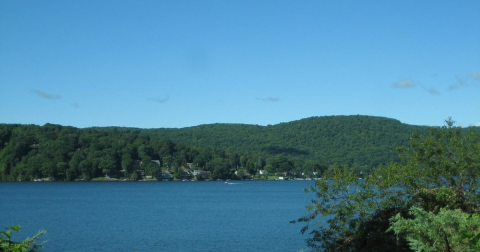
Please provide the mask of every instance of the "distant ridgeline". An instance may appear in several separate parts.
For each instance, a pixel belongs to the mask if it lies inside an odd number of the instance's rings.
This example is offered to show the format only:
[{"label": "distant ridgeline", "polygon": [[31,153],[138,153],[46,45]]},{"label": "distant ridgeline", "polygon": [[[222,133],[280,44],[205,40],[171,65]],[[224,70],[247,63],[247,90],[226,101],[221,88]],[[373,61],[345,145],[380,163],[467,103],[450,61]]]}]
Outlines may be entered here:
[{"label": "distant ridgeline", "polygon": [[42,178],[71,181],[77,179],[89,180],[96,177],[120,177],[137,179],[139,169],[146,175],[159,178],[165,171],[179,178],[189,169],[209,171],[212,179],[236,178],[234,174],[239,169],[249,174],[255,174],[260,170],[265,170],[270,173],[281,172],[309,175],[315,172],[320,174],[334,164],[339,164],[346,168],[366,172],[377,166],[393,162],[399,162],[396,147],[407,146],[411,133],[425,131],[426,127],[403,124],[397,120],[379,117],[365,116],[329,116],[327,117],[313,117],[291,122],[265,126],[237,124],[212,124],[176,129],[145,129],[114,127],[78,128],[47,124],[43,126],[29,125],[0,124],[0,179],[4,181],[32,180]]}]

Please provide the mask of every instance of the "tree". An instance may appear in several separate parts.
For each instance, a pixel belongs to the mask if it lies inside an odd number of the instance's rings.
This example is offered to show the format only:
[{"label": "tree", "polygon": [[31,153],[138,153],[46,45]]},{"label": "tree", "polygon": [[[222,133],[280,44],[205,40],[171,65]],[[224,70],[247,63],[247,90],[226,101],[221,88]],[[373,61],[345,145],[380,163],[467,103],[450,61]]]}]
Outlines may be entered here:
[{"label": "tree", "polygon": [[162,159],[162,163],[163,163],[165,167],[169,169],[172,168],[172,164],[174,160],[174,157],[172,156],[164,156]]},{"label": "tree", "polygon": [[94,174],[93,171],[93,166],[91,161],[89,160],[82,160],[79,164],[78,168],[82,174],[82,176],[84,180],[88,180],[92,179]]},{"label": "tree", "polygon": [[229,178],[230,172],[228,168],[227,169],[228,165],[227,161],[220,157],[217,157],[207,164],[208,169],[212,171],[212,178],[215,179],[225,179]]},{"label": "tree", "polygon": [[124,171],[125,171],[125,175],[128,177],[130,175],[135,171],[134,162],[134,161],[129,153],[125,153],[122,155],[121,166]]},{"label": "tree", "polygon": [[259,155],[257,162],[256,161],[255,167],[259,170],[263,169],[266,163],[264,158],[260,156]]},{"label": "tree", "polygon": [[300,232],[310,234],[306,244],[315,249],[333,251],[410,251],[405,237],[396,237],[390,226],[390,218],[398,215],[406,217],[411,206],[416,206],[436,214],[441,208],[458,209],[468,214],[478,211],[479,196],[480,154],[480,140],[478,132],[472,129],[466,130],[454,126],[454,122],[449,118],[444,127],[433,127],[423,134],[411,134],[410,147],[400,148],[401,163],[392,163],[386,166],[379,166],[361,180],[356,172],[337,166],[327,172],[331,180],[320,180],[308,190],[316,194],[316,198],[307,206],[308,214],[296,221],[307,223]]},{"label": "tree", "polygon": [[304,165],[306,170],[304,171],[308,174],[313,176],[313,172],[317,172],[317,174],[323,174],[328,168],[328,166],[326,164],[318,162],[319,161],[307,160]]},{"label": "tree", "polygon": [[116,171],[116,162],[115,158],[109,155],[105,156],[99,161],[98,168],[102,170],[103,173],[107,176],[109,176],[115,173]]},{"label": "tree", "polygon": [[415,218],[409,219],[405,218],[398,214],[391,220],[392,224],[389,230],[393,230],[398,235],[405,235],[411,249],[417,251],[433,252],[437,251],[460,252],[458,251],[472,252],[480,250],[480,215],[476,214],[471,215],[463,212],[459,209],[453,210],[442,208],[437,214],[430,212],[418,207],[412,207],[408,213]]},{"label": "tree", "polygon": [[81,161],[85,159],[85,156],[82,150],[78,149],[80,150],[75,151],[69,163],[69,170],[67,170],[67,174],[66,179],[68,181],[74,180],[79,174],[80,170],[79,169],[79,165]]},{"label": "tree", "polygon": [[5,231],[0,232],[0,251],[11,252],[34,252],[39,251],[43,244],[36,244],[36,240],[42,235],[46,233],[46,231],[39,231],[37,234],[30,238],[25,239],[24,241],[18,242],[12,241],[12,232],[20,232],[21,226],[17,225],[8,227]]},{"label": "tree", "polygon": [[51,159],[44,159],[44,160],[42,163],[41,169],[43,176],[48,177],[55,177],[56,173],[56,164],[52,161],[49,160]]},{"label": "tree", "polygon": [[160,166],[161,165],[155,164],[157,163],[150,162],[149,167],[148,165],[149,175],[150,173],[152,177],[158,180],[162,180],[162,170]]},{"label": "tree", "polygon": [[291,160],[289,160],[287,156],[282,154],[278,155],[272,156],[268,158],[267,159],[265,168],[268,172],[272,173],[277,172],[288,172],[295,167]]},{"label": "tree", "polygon": [[66,175],[67,169],[69,168],[68,163],[64,162],[59,162],[56,164],[57,176],[58,177],[65,177]]},{"label": "tree", "polygon": [[137,172],[133,172],[130,176],[130,180],[137,181],[139,178],[139,176]]}]

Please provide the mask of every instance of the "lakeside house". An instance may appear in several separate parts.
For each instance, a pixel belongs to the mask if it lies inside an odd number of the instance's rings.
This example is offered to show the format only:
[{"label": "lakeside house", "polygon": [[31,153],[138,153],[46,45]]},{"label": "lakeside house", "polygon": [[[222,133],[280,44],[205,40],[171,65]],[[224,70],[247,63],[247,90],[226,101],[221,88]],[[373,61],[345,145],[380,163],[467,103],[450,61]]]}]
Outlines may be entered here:
[{"label": "lakeside house", "polygon": [[194,170],[192,173],[193,176],[204,175],[210,175],[211,173],[210,171],[198,170]]},{"label": "lakeside house", "polygon": [[211,174],[211,172],[209,171],[199,170],[195,170],[192,172],[191,173],[193,176],[194,177],[199,180],[208,179]]},{"label": "lakeside house", "polygon": [[210,171],[198,170],[194,170],[192,173],[193,176],[202,175],[211,175],[211,172]]},{"label": "lakeside house", "polygon": [[259,170],[259,174],[261,175],[265,175],[265,176],[269,175],[268,171],[264,170]]}]

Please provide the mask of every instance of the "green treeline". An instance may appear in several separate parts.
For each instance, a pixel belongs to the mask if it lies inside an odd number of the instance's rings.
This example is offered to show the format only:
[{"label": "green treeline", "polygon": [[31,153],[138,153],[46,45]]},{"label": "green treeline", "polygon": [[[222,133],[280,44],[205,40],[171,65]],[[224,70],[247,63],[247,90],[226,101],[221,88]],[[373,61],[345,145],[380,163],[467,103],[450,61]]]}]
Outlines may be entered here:
[{"label": "green treeline", "polygon": [[[137,170],[142,170],[147,175],[158,178],[162,176],[162,172],[168,172],[179,178],[189,162],[193,163],[201,170],[209,171],[214,179],[236,178],[234,172],[240,168],[251,174],[263,169],[269,172],[290,172],[296,174],[317,172],[321,174],[335,164],[340,164],[356,171],[368,171],[377,166],[399,161],[395,147],[406,145],[412,132],[425,130],[425,127],[402,124],[396,120],[381,117],[361,116],[330,116],[328,117],[314,117],[281,124],[265,126],[234,124],[213,124],[177,129],[145,129],[114,127],[79,128],[48,124],[43,126],[4,124],[0,124],[0,179],[4,181],[27,180],[49,177],[59,180],[71,181],[77,179],[89,180],[96,177],[115,176],[136,179]],[[156,165],[152,160],[159,160],[160,166]]]},{"label": "green treeline", "polygon": [[266,156],[279,155],[285,155],[297,165],[302,166],[311,161],[319,162],[326,165],[339,164],[361,170],[368,170],[379,165],[399,161],[396,147],[408,145],[408,140],[412,132],[420,132],[425,131],[426,127],[403,124],[397,120],[380,117],[366,116],[328,116],[326,117],[315,117],[269,126],[244,125],[240,124],[212,124],[180,129],[159,129],[146,131],[153,137],[165,137],[175,142],[183,143],[189,146],[210,147],[225,149],[233,149],[248,153],[260,153]]},{"label": "green treeline", "polygon": [[[199,166],[209,170],[214,174],[214,178],[227,178],[232,173],[229,168],[239,166],[240,158],[239,153],[205,148],[191,148],[180,144],[176,144],[167,139],[152,138],[141,129],[122,129],[112,128],[98,129],[94,128],[84,129],[47,124],[43,126],[25,125],[0,125],[0,132],[0,176],[1,180],[32,180],[45,177],[68,181],[79,179],[89,180],[93,178],[106,176],[115,177],[119,176],[136,180],[138,170],[144,171],[145,175],[160,178],[163,171],[167,170],[172,173],[181,175],[184,167],[189,163],[195,163]],[[157,165],[151,160],[158,160],[161,165]]]}]

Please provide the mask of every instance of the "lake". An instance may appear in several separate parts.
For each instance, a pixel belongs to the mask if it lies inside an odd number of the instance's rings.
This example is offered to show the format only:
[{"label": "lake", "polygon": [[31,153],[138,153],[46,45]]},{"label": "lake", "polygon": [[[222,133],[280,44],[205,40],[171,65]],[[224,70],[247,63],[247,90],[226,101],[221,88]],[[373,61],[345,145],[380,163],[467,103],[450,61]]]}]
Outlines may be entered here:
[{"label": "lake", "polygon": [[288,223],[306,214],[305,207],[315,195],[311,193],[306,193],[302,190],[314,181],[233,181],[229,184],[219,181],[207,182],[0,182],[0,205],[1,209],[0,222],[2,229],[13,224],[18,224],[22,226],[21,234],[14,236],[16,240],[34,235],[40,230],[46,230],[44,251],[137,251],[141,252],[164,251],[295,251],[307,248],[305,241],[306,236],[300,234],[301,224]]}]

